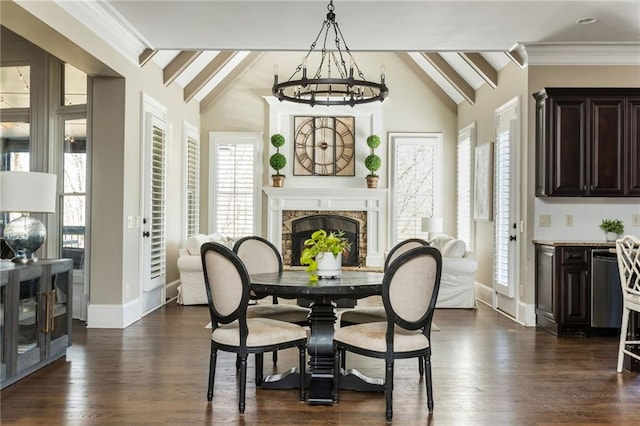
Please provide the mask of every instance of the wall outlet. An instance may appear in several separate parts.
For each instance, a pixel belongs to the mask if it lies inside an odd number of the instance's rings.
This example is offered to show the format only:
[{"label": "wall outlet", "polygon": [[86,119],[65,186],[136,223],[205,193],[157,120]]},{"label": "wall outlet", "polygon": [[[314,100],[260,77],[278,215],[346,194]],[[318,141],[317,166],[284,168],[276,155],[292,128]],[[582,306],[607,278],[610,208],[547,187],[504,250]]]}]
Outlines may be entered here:
[{"label": "wall outlet", "polygon": [[541,214],[543,215],[539,215],[539,227],[551,227],[551,215],[545,214]]},{"label": "wall outlet", "polygon": [[573,216],[571,215],[566,215],[565,218],[565,226],[573,226]]},{"label": "wall outlet", "polygon": [[633,214],[632,217],[632,226],[635,227],[640,227],[640,214]]}]

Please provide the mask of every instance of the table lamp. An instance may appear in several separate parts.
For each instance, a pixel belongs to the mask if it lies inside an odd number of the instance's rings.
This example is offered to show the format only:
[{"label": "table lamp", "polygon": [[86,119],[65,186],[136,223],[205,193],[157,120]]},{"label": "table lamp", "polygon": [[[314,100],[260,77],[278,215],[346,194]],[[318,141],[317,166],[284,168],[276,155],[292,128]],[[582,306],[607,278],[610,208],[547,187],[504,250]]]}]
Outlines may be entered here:
[{"label": "table lamp", "polygon": [[421,232],[428,232],[428,240],[431,240],[437,233],[441,233],[443,230],[443,219],[440,217],[431,217],[427,218],[421,218]]},{"label": "table lamp", "polygon": [[56,186],[57,176],[53,174],[33,172],[2,171],[0,175],[0,212],[15,212],[24,214],[5,225],[3,238],[8,246],[14,251],[15,255],[12,261],[16,263],[25,263],[34,262],[38,260],[34,254],[44,241],[46,237],[46,228],[40,220],[25,214],[28,213],[54,213],[56,202]]}]

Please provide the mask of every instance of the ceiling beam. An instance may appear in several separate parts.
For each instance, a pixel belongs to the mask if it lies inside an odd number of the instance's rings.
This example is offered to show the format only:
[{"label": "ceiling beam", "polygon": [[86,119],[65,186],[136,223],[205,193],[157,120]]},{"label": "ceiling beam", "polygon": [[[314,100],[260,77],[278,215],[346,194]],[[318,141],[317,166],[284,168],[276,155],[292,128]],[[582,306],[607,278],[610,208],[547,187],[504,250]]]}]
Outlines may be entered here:
[{"label": "ceiling beam", "polygon": [[480,53],[472,52],[458,52],[459,56],[490,86],[495,89],[498,83],[498,73],[484,57]]},{"label": "ceiling beam", "polygon": [[138,59],[140,68],[141,67],[142,67],[159,51],[152,49],[147,48],[139,55]]},{"label": "ceiling beam", "polygon": [[170,85],[202,52],[203,51],[181,51],[163,70],[163,81],[166,86]]},{"label": "ceiling beam", "polygon": [[200,113],[202,114],[214,104],[218,99],[233,83],[236,80],[263,54],[260,52],[252,51],[230,72],[210,91],[200,102]]},{"label": "ceiling beam", "polygon": [[397,55],[410,70],[421,80],[424,85],[428,87],[441,102],[454,114],[457,112],[457,104],[421,67],[405,52],[398,52]]},{"label": "ceiling beam", "polygon": [[475,90],[442,58],[439,54],[435,53],[422,52],[421,54],[460,94],[461,96],[471,104],[475,104]]},{"label": "ceiling beam", "polygon": [[238,52],[236,51],[223,51],[216,55],[213,59],[197,76],[188,83],[184,89],[184,101],[188,102],[223,68]]}]

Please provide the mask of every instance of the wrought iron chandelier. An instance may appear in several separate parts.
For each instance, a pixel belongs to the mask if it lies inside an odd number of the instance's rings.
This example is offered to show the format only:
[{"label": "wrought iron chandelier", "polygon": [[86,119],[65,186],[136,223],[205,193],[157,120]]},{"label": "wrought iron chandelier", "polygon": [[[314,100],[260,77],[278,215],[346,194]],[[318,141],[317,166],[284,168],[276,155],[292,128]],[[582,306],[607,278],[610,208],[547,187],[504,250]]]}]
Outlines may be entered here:
[{"label": "wrought iron chandelier", "polygon": [[[384,68],[381,69],[380,83],[366,80],[346,43],[336,20],[334,9],[333,0],[330,0],[326,19],[323,23],[321,29],[304,58],[287,81],[279,83],[277,65],[274,71],[274,84],[271,92],[281,101],[288,101],[312,106],[319,105],[347,105],[351,106],[378,101],[382,101],[388,96],[388,89],[385,83]],[[310,54],[315,51],[317,43],[322,35],[323,41],[319,65],[312,78],[307,78],[307,64]],[[335,40],[335,50],[327,50],[327,42],[331,33]],[[354,79],[354,68],[357,74]],[[347,70],[347,60],[349,64]]]}]

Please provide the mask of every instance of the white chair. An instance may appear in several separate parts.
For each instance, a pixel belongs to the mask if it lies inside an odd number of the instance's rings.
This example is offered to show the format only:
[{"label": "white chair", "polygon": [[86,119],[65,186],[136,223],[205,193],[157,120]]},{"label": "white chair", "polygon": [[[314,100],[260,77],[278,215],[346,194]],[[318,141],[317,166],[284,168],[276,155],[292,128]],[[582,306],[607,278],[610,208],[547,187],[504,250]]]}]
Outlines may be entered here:
[{"label": "white chair", "polygon": [[260,382],[258,376],[262,377],[263,353],[287,348],[298,347],[299,351],[300,387],[300,400],[305,401],[305,354],[307,335],[305,329],[301,326],[281,321],[263,318],[247,318],[247,312],[250,295],[250,286],[249,275],[243,263],[233,251],[217,243],[206,243],[201,246],[201,255],[205,281],[207,298],[212,325],[210,362],[207,397],[208,401],[212,401],[217,357],[218,350],[236,353],[239,360],[239,412],[244,414],[245,406],[247,360],[248,354],[255,354],[256,383]]},{"label": "white chair", "polygon": [[384,275],[382,293],[383,302],[386,313],[386,321],[360,324],[339,328],[334,332],[334,346],[335,358],[333,400],[338,403],[341,371],[340,365],[341,351],[345,350],[362,355],[385,360],[386,421],[390,422],[393,416],[392,397],[395,359],[417,358],[424,364],[428,411],[433,411],[432,375],[430,359],[431,353],[430,330],[440,283],[442,267],[442,260],[440,252],[432,247],[425,246],[412,249],[400,256],[390,264]]},{"label": "white chair", "polygon": [[624,357],[625,354],[636,359],[640,360],[640,355],[632,352],[626,348],[626,345],[635,345],[640,344],[640,340],[627,340],[627,333],[630,314],[630,311],[634,311],[640,314],[640,240],[634,236],[628,235],[616,241],[616,250],[618,262],[623,299],[623,312],[617,366],[617,372],[622,372]]}]

